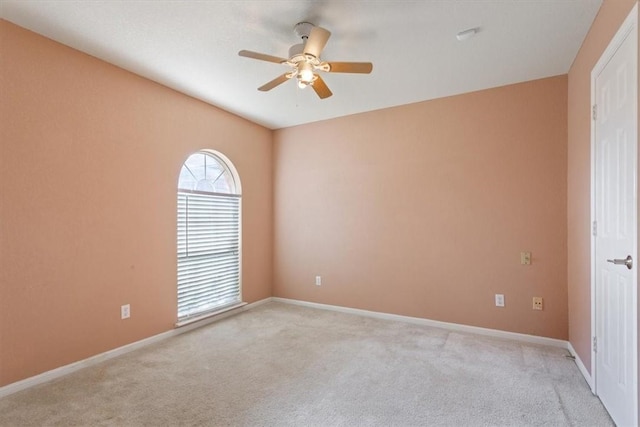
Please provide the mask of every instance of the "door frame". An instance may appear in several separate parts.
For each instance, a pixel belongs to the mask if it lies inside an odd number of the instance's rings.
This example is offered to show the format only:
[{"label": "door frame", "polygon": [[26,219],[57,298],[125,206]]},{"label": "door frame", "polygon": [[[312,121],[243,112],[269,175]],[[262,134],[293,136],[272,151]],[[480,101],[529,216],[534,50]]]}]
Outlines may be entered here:
[{"label": "door frame", "polygon": [[[595,122],[592,115],[590,122],[591,150],[591,230],[590,234],[591,240],[591,319],[591,379],[589,385],[593,393],[597,395],[597,385],[596,354],[593,343],[596,335],[596,264],[595,260],[596,240],[593,230],[593,226],[596,219],[596,178],[595,174],[596,158],[596,145]],[[592,70],[591,75],[591,107],[597,104],[596,93],[596,79],[603,70],[632,31],[636,30],[635,44],[638,51],[638,38],[637,34],[638,24],[638,1],[634,6],[612,39]],[[638,284],[636,279],[636,296],[635,305],[636,321],[633,327],[636,340],[636,352],[635,356],[636,378],[638,374],[638,293]],[[638,93],[640,89],[637,82],[632,102],[636,106],[635,123],[637,133],[635,142],[638,146]],[[638,419],[638,387],[636,387],[635,411],[636,423]],[[637,233],[635,239],[635,251],[637,254],[638,240]],[[638,191],[638,176],[636,176],[636,191]],[[638,60],[635,67],[638,68]],[[636,204],[636,213],[638,209]]]}]

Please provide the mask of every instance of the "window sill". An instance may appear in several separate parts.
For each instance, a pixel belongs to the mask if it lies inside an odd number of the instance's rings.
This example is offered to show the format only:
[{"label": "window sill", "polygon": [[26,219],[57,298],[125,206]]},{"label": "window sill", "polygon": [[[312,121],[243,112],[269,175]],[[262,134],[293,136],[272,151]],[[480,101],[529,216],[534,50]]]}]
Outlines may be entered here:
[{"label": "window sill", "polygon": [[206,320],[212,321],[219,320],[229,315],[234,314],[231,312],[247,305],[245,301],[228,306],[226,306],[215,311],[212,311],[205,314],[179,321],[175,325],[176,328],[178,328],[189,325]]}]

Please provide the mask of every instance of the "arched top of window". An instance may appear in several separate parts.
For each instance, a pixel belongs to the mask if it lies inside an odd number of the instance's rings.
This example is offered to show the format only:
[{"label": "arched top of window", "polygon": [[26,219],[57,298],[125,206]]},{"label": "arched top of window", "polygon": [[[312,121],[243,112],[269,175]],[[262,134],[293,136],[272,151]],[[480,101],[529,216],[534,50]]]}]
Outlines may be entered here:
[{"label": "arched top of window", "polygon": [[189,156],[183,165],[179,175],[178,186],[178,191],[186,191],[204,193],[240,194],[240,190],[234,179],[234,175],[223,159],[216,155],[210,152],[200,151]]}]

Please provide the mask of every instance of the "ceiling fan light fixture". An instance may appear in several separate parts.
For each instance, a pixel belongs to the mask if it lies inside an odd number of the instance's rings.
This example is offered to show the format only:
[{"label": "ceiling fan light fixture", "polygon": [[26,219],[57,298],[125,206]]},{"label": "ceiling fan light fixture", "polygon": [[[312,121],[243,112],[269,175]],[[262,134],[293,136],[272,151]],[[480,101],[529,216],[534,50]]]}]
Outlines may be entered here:
[{"label": "ceiling fan light fixture", "polygon": [[310,84],[313,80],[314,75],[313,71],[309,69],[304,69],[306,70],[301,70],[299,74],[300,78],[300,80]]},{"label": "ceiling fan light fixture", "polygon": [[300,82],[304,82],[305,84],[309,84],[313,82],[314,78],[313,68],[310,63],[303,62],[298,65],[298,78]]}]

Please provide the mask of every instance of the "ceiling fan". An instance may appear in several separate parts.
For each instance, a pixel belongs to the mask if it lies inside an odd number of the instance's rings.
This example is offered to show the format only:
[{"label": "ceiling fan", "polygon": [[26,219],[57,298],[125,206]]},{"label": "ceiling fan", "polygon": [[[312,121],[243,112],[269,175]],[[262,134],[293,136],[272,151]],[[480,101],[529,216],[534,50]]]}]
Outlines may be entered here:
[{"label": "ceiling fan", "polygon": [[350,73],[358,73],[367,74],[371,72],[373,65],[369,62],[328,62],[320,60],[320,55],[331,34],[328,30],[306,22],[300,22],[294,28],[295,33],[302,39],[302,43],[296,44],[289,49],[289,59],[282,58],[246,50],[239,51],[239,56],[287,65],[293,69],[258,88],[261,91],[268,91],[274,88],[290,79],[296,78],[298,86],[302,89],[308,86],[312,87],[318,96],[322,99],[330,97],[332,93],[322,78],[317,72]]}]

